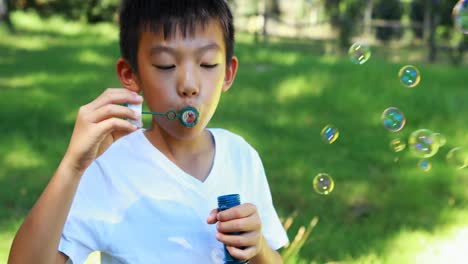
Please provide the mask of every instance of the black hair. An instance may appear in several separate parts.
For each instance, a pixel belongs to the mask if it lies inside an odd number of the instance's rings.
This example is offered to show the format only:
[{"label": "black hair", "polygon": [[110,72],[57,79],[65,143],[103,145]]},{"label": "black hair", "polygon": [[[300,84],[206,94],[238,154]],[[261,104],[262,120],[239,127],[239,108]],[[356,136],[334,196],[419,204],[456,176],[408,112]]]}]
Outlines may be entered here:
[{"label": "black hair", "polygon": [[205,26],[209,22],[214,19],[218,21],[221,27],[223,32],[226,50],[226,61],[229,66],[234,52],[234,30],[232,13],[226,0],[122,0],[119,19],[120,29],[120,47],[121,55],[131,66],[134,71],[138,71],[137,55],[141,33],[147,30],[157,33],[163,30],[164,38],[174,37],[173,36],[178,28],[185,37],[188,34],[194,34],[197,25]]}]

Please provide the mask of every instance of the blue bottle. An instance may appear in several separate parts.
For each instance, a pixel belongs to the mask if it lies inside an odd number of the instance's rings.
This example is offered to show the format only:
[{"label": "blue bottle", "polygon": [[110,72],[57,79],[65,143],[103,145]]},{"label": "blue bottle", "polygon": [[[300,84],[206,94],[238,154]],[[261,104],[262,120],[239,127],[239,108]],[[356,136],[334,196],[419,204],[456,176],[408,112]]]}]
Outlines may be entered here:
[{"label": "blue bottle", "polygon": [[[240,195],[238,194],[230,194],[226,195],[220,196],[218,198],[218,209],[219,211],[223,211],[241,204],[240,201]],[[228,250],[227,249],[225,244],[224,246],[225,257],[224,260],[225,264],[247,264],[249,263],[248,259],[247,261],[240,260],[235,258],[230,255]]]}]

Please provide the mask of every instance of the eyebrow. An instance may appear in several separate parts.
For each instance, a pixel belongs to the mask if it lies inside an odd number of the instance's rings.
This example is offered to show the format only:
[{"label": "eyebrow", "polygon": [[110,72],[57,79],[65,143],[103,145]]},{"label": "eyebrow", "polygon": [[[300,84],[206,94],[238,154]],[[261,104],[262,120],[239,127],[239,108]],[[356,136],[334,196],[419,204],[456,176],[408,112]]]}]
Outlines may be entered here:
[{"label": "eyebrow", "polygon": [[[151,48],[150,53],[152,55],[160,53],[164,53],[164,52],[173,54],[177,54],[178,53],[176,49],[168,46],[162,45],[156,45]],[[196,48],[195,52],[198,53],[202,53],[208,50],[221,50],[221,47],[216,43],[209,43],[209,44]]]}]

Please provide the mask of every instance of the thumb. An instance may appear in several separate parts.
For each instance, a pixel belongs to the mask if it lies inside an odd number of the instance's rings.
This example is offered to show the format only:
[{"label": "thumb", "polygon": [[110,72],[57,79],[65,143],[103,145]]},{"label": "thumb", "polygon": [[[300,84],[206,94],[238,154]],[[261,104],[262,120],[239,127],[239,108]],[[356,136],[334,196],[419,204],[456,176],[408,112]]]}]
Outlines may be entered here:
[{"label": "thumb", "polygon": [[207,219],[207,223],[210,224],[215,224],[217,221],[217,214],[219,211],[217,208],[215,209],[213,209],[210,213]]}]

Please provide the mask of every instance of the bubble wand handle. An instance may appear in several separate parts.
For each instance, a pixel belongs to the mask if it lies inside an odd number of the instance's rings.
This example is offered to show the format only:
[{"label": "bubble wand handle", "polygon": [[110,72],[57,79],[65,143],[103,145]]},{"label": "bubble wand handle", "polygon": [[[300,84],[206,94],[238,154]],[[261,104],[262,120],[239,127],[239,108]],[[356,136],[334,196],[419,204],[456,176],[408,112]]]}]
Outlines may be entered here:
[{"label": "bubble wand handle", "polygon": [[146,114],[162,116],[166,116],[169,120],[173,120],[177,118],[178,116],[174,110],[168,110],[170,111],[163,113],[165,112],[157,112],[143,111],[142,114]]}]

